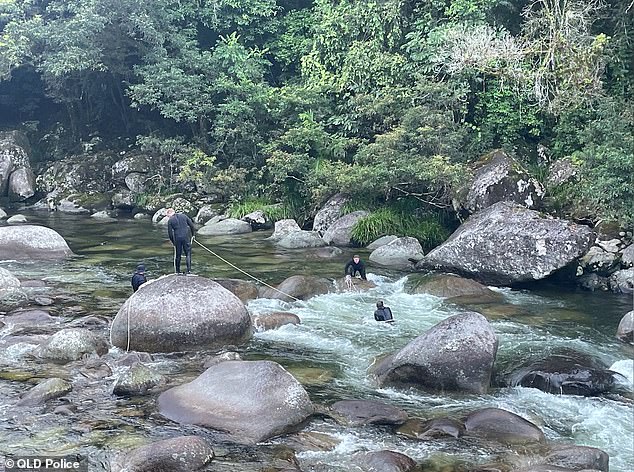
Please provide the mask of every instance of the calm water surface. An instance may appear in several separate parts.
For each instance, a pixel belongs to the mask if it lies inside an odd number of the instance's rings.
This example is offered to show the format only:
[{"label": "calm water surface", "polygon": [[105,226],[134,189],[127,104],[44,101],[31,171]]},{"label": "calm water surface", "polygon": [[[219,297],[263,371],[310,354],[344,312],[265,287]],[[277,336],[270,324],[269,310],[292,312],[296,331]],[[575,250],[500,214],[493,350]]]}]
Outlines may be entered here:
[{"label": "calm water surface", "polygon": [[[406,275],[370,267],[369,276],[378,286],[369,292],[321,295],[306,302],[290,303],[266,299],[253,300],[247,305],[252,314],[278,310],[295,312],[303,324],[257,334],[242,352],[244,358],[277,360],[304,384],[314,402],[326,404],[343,399],[368,398],[384,400],[407,410],[411,417],[426,419],[446,415],[458,418],[479,407],[498,407],[512,411],[539,425],[550,440],[598,447],[610,453],[611,471],[630,471],[634,466],[634,405],[616,399],[553,395],[526,388],[495,389],[488,395],[435,395],[413,390],[377,389],[367,379],[366,371],[377,356],[397,350],[441,320],[466,308],[446,303],[439,297],[405,294]],[[66,366],[41,365],[24,355],[33,346],[19,345],[0,352],[0,453],[80,453],[90,457],[93,470],[108,470],[107,461],[113,454],[151,441],[185,433],[201,434],[214,440],[213,433],[197,427],[181,428],[156,414],[155,397],[124,399],[111,396],[112,381],[92,380]],[[129,279],[137,263],[144,262],[150,279],[172,271],[172,249],[164,229],[147,221],[121,220],[106,223],[82,216],[27,214],[30,220],[54,228],[65,237],[77,257],[61,263],[21,263],[5,261],[0,264],[22,279],[45,279],[47,286],[37,290],[56,299],[51,312],[57,316],[59,327],[91,314],[112,319],[130,292]],[[496,367],[501,370],[564,347],[591,355],[622,373],[632,382],[633,349],[615,341],[614,334],[620,318],[631,309],[631,298],[543,288],[538,291],[500,289],[505,302],[482,308],[500,339]],[[462,463],[502,461],[514,451],[463,441],[416,441],[404,439],[381,427],[350,428],[315,418],[304,431],[328,434],[338,445],[329,452],[303,450],[298,455],[304,471],[349,471],[352,452],[389,448],[445,470],[460,469]],[[339,278],[352,249],[333,259],[319,259],[310,251],[280,251],[264,239],[271,233],[258,232],[243,236],[199,238],[201,242],[246,271],[274,285],[297,273]],[[79,408],[74,416],[53,415],[54,402],[45,407],[14,407],[19,394],[39,379],[53,376],[73,379],[75,389],[66,398]],[[280,438],[258,448],[240,448],[224,443],[216,447],[220,457],[208,470],[237,471],[260,470],[252,465],[269,459],[288,438]],[[170,377],[170,385],[178,385],[200,374],[208,352],[156,355],[152,366]],[[239,278],[245,277],[196,246],[193,251],[193,272],[206,277]],[[375,301],[381,297],[392,308],[398,323],[392,326],[374,323],[372,316]],[[13,330],[9,325],[0,331],[0,340]],[[107,326],[94,328],[107,336]]]}]

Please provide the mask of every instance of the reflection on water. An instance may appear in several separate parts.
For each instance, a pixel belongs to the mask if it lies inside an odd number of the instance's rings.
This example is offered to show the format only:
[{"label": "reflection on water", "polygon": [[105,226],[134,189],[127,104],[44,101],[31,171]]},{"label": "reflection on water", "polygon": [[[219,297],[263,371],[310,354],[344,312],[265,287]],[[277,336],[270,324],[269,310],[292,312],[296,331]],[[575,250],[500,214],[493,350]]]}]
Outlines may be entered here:
[{"label": "reflection on water", "polygon": [[[241,352],[245,359],[272,359],[283,365],[304,384],[314,402],[326,404],[342,399],[369,398],[385,400],[407,410],[411,417],[427,419],[446,415],[458,418],[477,408],[494,406],[513,411],[538,424],[550,440],[601,447],[610,454],[611,471],[626,471],[634,462],[634,411],[631,404],[610,399],[552,395],[522,387],[493,390],[489,395],[436,395],[415,390],[378,389],[368,380],[367,370],[377,357],[394,351],[451,314],[468,309],[429,295],[410,295],[404,292],[405,275],[369,267],[370,277],[378,287],[363,293],[329,294],[294,303],[263,299],[248,302],[250,312],[289,311],[298,315],[303,323],[260,333]],[[180,434],[200,434],[215,441],[214,433],[197,427],[179,427],[156,414],[155,397],[123,399],[112,396],[111,388],[116,372],[105,381],[90,377],[81,365],[55,366],[39,363],[28,356],[28,344],[11,346],[0,362],[0,453],[63,453],[79,451],[91,457],[94,470],[106,470],[109,456],[147,442]],[[144,262],[150,279],[172,271],[172,249],[163,228],[144,221],[122,220],[105,222],[59,214],[33,214],[29,218],[58,230],[78,256],[62,263],[1,263],[23,280],[46,280],[46,286],[33,290],[56,299],[50,311],[63,324],[90,314],[111,319],[130,293],[129,279],[138,262]],[[487,314],[499,338],[498,369],[521,363],[531,355],[545,355],[563,347],[585,352],[607,364],[629,369],[632,349],[613,340],[619,318],[632,307],[628,298],[582,293],[560,293],[552,288],[534,292],[499,289],[505,300],[501,303],[469,307]],[[329,420],[315,419],[305,430],[329,435],[336,445],[332,451],[304,450],[298,454],[304,471],[349,471],[351,452],[387,448],[402,452],[435,468],[443,465],[502,460],[509,451],[457,440],[424,442],[405,439],[382,427],[344,427]],[[332,259],[312,259],[310,250],[278,250],[265,239],[270,233],[257,233],[242,236],[200,238],[202,243],[240,267],[272,284],[299,273],[338,278],[352,249]],[[278,438],[261,447],[245,448],[219,443],[220,461],[208,470],[245,471],[260,469],[252,465],[270,457],[277,444],[287,443],[289,438]],[[52,376],[73,379],[75,389],[64,399],[45,407],[15,407],[16,398],[37,380]],[[170,378],[168,387],[189,381],[201,373],[209,352],[156,355],[152,367]],[[207,277],[240,278],[244,276],[195,246],[193,252],[193,272]],[[377,298],[391,306],[397,322],[393,325],[375,323],[372,314]],[[53,413],[53,408],[64,401],[77,407],[76,414],[68,416]],[[107,326],[92,328],[107,337]],[[0,331],[0,343],[11,328]]]}]

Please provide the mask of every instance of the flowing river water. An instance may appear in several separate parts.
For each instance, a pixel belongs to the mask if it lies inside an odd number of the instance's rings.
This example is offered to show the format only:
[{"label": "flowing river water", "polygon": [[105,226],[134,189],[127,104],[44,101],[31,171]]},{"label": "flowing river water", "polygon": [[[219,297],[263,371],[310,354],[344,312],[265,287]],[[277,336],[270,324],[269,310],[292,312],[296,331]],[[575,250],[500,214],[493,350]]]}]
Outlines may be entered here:
[{"label": "flowing river water", "polygon": [[[443,319],[466,309],[430,295],[409,295],[404,289],[408,274],[380,270],[369,265],[369,277],[378,287],[367,292],[319,295],[305,302],[287,303],[278,300],[256,299],[246,305],[252,314],[285,310],[299,315],[302,324],[259,333],[240,352],[244,360],[267,359],[280,363],[304,385],[314,403],[328,405],[341,399],[377,399],[405,409],[412,418],[459,417],[482,407],[499,407],[518,414],[540,426],[550,441],[598,447],[610,454],[610,471],[623,472],[634,469],[634,405],[625,399],[548,394],[532,388],[495,388],[487,395],[435,394],[416,390],[378,389],[368,380],[367,369],[377,356],[397,350]],[[214,433],[198,427],[181,427],[161,417],[155,409],[156,395],[120,399],[110,393],[116,372],[108,379],[93,379],[66,367],[37,362],[25,354],[30,346],[19,344],[0,352],[0,454],[79,454],[89,457],[92,471],[108,470],[108,460],[115,454],[152,441],[183,434],[199,434],[214,440]],[[44,280],[47,285],[32,290],[55,301],[49,308],[57,320],[54,330],[95,314],[111,320],[130,293],[129,279],[137,263],[144,262],[150,279],[172,271],[172,250],[163,228],[146,221],[129,220],[99,221],[83,216],[35,213],[26,215],[30,221],[51,227],[63,235],[77,256],[65,262],[0,263],[22,280]],[[505,302],[483,308],[499,339],[496,369],[502,371],[536,355],[541,357],[562,348],[584,352],[623,374],[631,390],[633,347],[616,342],[614,335],[620,318],[633,307],[631,297],[588,293],[553,287],[533,290],[499,289]],[[403,438],[386,427],[346,427],[325,418],[316,418],[303,428],[314,436],[328,439],[334,447],[295,446],[288,438],[276,438],[261,446],[249,448],[222,443],[213,446],[218,456],[206,470],[241,472],[261,470],[287,444],[295,449],[303,471],[348,471],[353,452],[386,449],[399,451],[426,465],[425,470],[467,470],[465,465],[500,461],[517,451],[498,446],[455,440],[420,441]],[[247,271],[275,285],[294,273],[339,278],[352,249],[332,259],[311,258],[311,251],[277,249],[265,239],[270,233],[257,232],[243,236],[199,238],[201,242]],[[203,371],[203,362],[212,353],[200,352],[154,355],[150,365],[168,377],[170,387],[193,379]],[[39,380],[56,376],[73,380],[73,392],[42,407],[16,407],[18,396]],[[209,277],[241,278],[245,276],[194,246],[193,267],[196,274]],[[375,302],[379,298],[392,308],[397,322],[391,326],[374,322],[372,315]],[[72,415],[54,414],[54,407],[65,402],[74,404],[78,410]],[[106,338],[109,330],[106,323],[90,327]],[[0,340],[16,331],[9,323],[0,332]],[[109,355],[121,353],[114,347]]]}]

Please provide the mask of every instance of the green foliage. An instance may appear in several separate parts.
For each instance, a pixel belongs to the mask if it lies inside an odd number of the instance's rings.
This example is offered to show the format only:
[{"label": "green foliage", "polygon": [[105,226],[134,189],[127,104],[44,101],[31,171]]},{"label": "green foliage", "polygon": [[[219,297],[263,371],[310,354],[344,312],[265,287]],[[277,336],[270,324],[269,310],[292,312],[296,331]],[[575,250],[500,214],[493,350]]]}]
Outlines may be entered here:
[{"label": "green foliage", "polygon": [[385,207],[374,211],[367,216],[359,220],[352,229],[352,239],[362,245],[366,245],[382,236],[390,235],[407,236],[417,238],[425,250],[435,247],[449,237],[449,230],[442,225],[437,215],[429,214],[418,217],[410,213],[405,213],[392,207]]},{"label": "green foliage", "polygon": [[235,218],[241,218],[248,214],[257,211],[262,211],[270,221],[275,222],[283,219],[296,218],[297,210],[292,204],[286,203],[271,203],[268,199],[260,198],[250,198],[240,201],[232,202],[227,211],[228,216]]}]

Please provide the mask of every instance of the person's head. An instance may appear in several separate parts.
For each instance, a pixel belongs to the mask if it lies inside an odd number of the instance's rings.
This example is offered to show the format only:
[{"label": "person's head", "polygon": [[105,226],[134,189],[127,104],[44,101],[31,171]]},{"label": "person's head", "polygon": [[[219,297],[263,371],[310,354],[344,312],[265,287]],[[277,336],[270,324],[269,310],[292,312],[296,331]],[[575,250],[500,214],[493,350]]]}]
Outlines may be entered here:
[{"label": "person's head", "polygon": [[376,304],[377,308],[383,308],[384,306],[384,302],[382,300],[378,300]]},{"label": "person's head", "polygon": [[169,217],[173,216],[175,214],[175,210],[171,207],[166,210],[166,215]]},{"label": "person's head", "polygon": [[359,263],[360,259],[359,255],[354,254],[356,255],[353,256],[353,260],[355,263]]},{"label": "person's head", "polygon": [[143,273],[145,272],[145,268],[144,264],[139,264],[136,269],[137,272],[139,273]]}]

